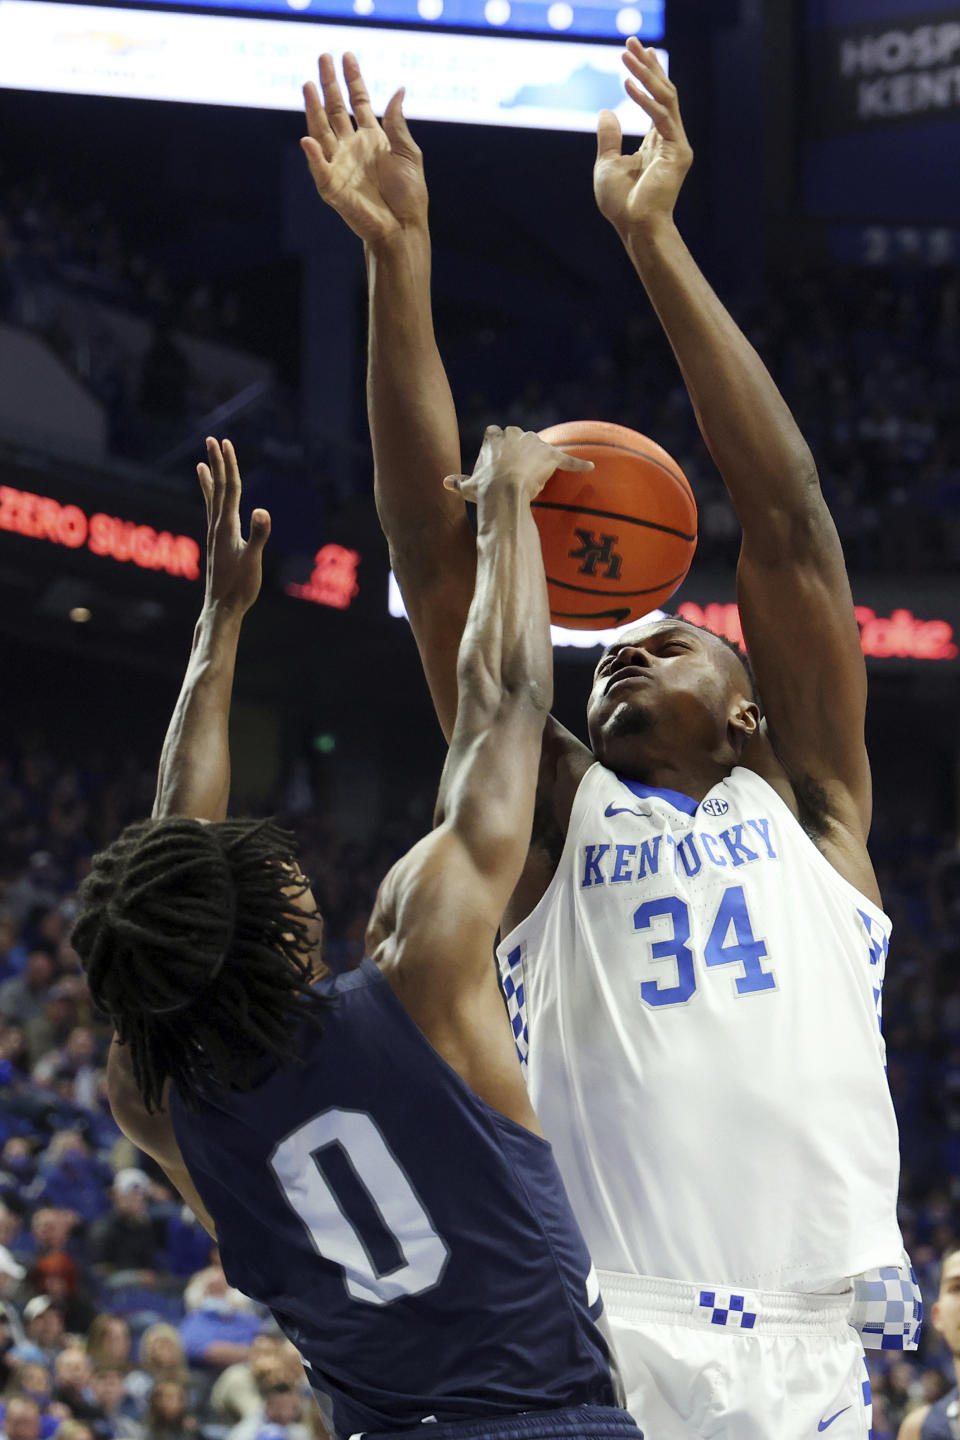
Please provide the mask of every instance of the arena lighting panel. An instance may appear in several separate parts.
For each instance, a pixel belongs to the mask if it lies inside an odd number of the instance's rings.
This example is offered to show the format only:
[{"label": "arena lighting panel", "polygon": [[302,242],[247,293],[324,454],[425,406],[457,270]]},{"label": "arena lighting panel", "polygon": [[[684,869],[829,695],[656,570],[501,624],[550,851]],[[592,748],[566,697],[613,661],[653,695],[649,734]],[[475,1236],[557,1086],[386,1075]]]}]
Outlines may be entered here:
[{"label": "arena lighting panel", "polygon": [[[49,0],[0,0],[0,86],[16,89],[301,111],[303,82],[316,77],[318,54],[352,50],[360,60],[375,109],[381,110],[400,83],[406,86],[405,113],[412,119],[592,132],[600,108],[615,109],[625,133],[640,136],[650,127],[645,113],[624,94],[620,44],[459,33],[214,14],[59,3]],[[667,67],[667,52],[657,50],[662,64]],[[417,0],[434,7],[439,0]]]},{"label": "arena lighting panel", "polygon": [[471,28],[483,31],[536,35],[566,34],[611,39],[635,34],[649,45],[664,39],[664,0],[636,3],[631,0],[188,0],[191,9],[203,11],[255,11],[261,14],[298,14],[311,19],[360,21],[381,24],[441,28]]}]

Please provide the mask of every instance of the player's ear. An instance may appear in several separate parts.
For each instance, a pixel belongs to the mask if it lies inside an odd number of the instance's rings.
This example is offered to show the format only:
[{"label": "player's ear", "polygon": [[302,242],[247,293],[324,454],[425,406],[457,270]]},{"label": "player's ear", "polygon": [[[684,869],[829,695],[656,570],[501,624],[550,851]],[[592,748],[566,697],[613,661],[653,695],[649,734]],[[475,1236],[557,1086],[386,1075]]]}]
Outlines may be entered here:
[{"label": "player's ear", "polygon": [[742,742],[752,738],[760,728],[761,716],[759,706],[753,701],[737,696],[732,705],[728,723],[734,727]]}]

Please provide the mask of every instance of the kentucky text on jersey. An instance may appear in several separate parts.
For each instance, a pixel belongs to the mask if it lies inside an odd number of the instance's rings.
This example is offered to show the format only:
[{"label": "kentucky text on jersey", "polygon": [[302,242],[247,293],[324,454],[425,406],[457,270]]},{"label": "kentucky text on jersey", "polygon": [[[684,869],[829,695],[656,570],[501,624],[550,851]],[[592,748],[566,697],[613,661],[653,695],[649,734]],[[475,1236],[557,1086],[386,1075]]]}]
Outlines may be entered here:
[{"label": "kentucky text on jersey", "polygon": [[736,869],[754,862],[778,859],[771,834],[771,823],[767,818],[759,817],[730,826],[717,834],[704,831],[692,832],[679,841],[666,832],[635,844],[600,842],[583,846],[580,884],[583,889],[606,884],[629,884],[663,872],[675,874],[681,871],[689,878],[696,876],[704,866]]}]

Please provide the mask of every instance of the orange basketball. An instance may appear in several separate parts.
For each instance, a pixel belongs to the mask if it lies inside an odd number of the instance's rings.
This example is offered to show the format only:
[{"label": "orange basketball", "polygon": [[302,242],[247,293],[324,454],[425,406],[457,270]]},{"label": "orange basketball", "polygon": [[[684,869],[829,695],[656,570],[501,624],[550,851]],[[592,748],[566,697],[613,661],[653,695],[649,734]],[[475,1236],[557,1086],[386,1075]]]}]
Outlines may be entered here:
[{"label": "orange basketball", "polygon": [[620,626],[659,607],[674,593],[687,574],[696,546],[698,509],[683,471],[664,449],[644,435],[623,426],[600,421],[580,421],[552,426],[540,432],[543,440],[573,455],[594,461],[592,472],[556,471],[532,506],[541,538],[552,618],[557,625],[579,629],[604,629]]}]

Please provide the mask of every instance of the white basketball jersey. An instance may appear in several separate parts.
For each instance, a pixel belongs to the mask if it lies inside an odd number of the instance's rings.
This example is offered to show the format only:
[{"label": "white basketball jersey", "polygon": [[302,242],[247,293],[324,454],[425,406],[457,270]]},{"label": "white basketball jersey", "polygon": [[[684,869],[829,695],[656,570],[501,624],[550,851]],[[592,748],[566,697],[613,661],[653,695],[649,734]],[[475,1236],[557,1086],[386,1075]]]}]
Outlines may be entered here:
[{"label": "white basketball jersey", "polygon": [[552,1144],[577,1217],[599,1269],[682,1280],[721,1279],[766,1290],[823,1291],[870,1267],[899,1265],[903,1246],[897,1222],[898,1132],[886,1078],[879,1015],[889,918],[833,869],[774,790],[755,773],[739,766],[698,804],[687,796],[625,780],[595,763],[578,786],[561,863],[539,906],[498,947],[501,975],[535,1109]]}]

